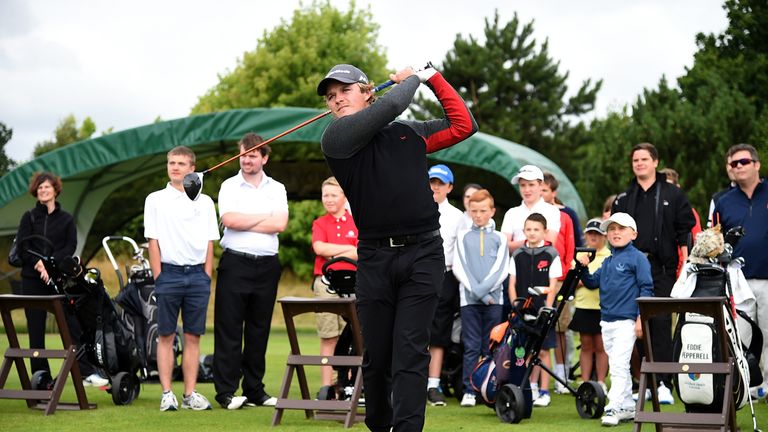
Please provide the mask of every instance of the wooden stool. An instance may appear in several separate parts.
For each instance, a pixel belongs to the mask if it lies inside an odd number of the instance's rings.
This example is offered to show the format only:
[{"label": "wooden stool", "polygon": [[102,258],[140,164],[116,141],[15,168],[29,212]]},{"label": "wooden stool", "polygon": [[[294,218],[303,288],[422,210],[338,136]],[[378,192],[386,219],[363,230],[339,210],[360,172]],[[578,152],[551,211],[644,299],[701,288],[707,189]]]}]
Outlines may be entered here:
[{"label": "wooden stool", "polygon": [[[44,409],[45,415],[53,414],[57,408],[65,410],[84,410],[97,408],[95,404],[89,404],[84,388],[76,356],[76,348],[72,342],[62,302],[66,297],[62,295],[42,296],[0,295],[0,311],[10,347],[6,350],[0,372],[0,399],[25,399],[29,408]],[[53,314],[57,324],[64,349],[21,349],[10,311],[21,308],[28,308],[45,310]],[[35,390],[31,388],[31,381],[24,362],[24,358],[60,358],[64,360],[52,390]],[[74,403],[59,402],[63,390],[70,373],[71,375],[78,402]],[[15,364],[23,390],[4,389],[13,362]]]},{"label": "wooden stool", "polygon": [[[638,402],[633,432],[639,432],[642,428],[643,423],[653,423],[657,432],[685,431],[698,432],[705,430],[715,430],[736,432],[735,405],[732,391],[734,364],[733,358],[728,355],[729,349],[723,312],[726,303],[724,297],[700,297],[682,299],[660,298],[641,298],[637,300],[639,306],[643,330],[646,357],[642,361],[638,395]],[[718,344],[727,361],[716,363],[698,363],[654,362],[649,320],[660,315],[674,313],[682,314],[687,312],[696,313],[712,317],[719,337],[712,342]],[[719,374],[726,375],[722,413],[660,413],[655,373],[673,374],[686,373]],[[651,390],[653,411],[644,411],[646,388]],[[650,376],[650,389],[648,380]]]},{"label": "wooden stool", "polygon": [[[307,419],[321,419],[342,421],[347,429],[355,423],[358,412],[358,403],[362,387],[362,356],[363,348],[361,331],[355,307],[355,300],[351,298],[334,298],[328,299],[293,297],[284,297],[278,300],[282,306],[291,350],[272,422],[272,426],[279,425],[284,409],[304,410]],[[338,314],[345,318],[352,332],[355,351],[359,355],[351,356],[334,356],[302,355],[299,347],[294,320],[295,316],[308,312]],[[353,390],[350,400],[316,400],[310,395],[304,365],[319,366],[343,366],[357,369]],[[301,399],[295,400],[287,399],[295,370],[298,377]]]}]

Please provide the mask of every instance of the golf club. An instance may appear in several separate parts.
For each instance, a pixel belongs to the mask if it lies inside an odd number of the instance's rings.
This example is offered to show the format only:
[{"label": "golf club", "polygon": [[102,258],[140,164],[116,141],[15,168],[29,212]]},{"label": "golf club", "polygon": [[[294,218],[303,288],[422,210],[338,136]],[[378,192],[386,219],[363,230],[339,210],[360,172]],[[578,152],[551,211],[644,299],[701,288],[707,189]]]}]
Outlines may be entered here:
[{"label": "golf club", "polygon": [[[183,183],[184,191],[192,201],[196,201],[203,189],[203,176],[208,173],[241,157],[287,135],[292,132],[318,120],[319,120],[332,112],[328,110],[309,119],[291,128],[284,132],[278,134],[256,146],[250,148],[220,163],[213,166],[202,172],[196,172],[185,175]],[[390,79],[373,88],[373,92],[377,93],[396,83]],[[418,72],[428,68],[434,67],[431,62],[427,62],[427,65],[415,71]]]},{"label": "golf club", "polygon": [[[195,172],[185,175],[183,182],[183,187],[186,194],[193,201],[197,200],[201,192],[203,184],[203,176],[208,173],[228,163],[260,148],[276,140],[324,117],[332,112],[328,110],[293,127],[275,136],[216,165],[201,172]],[[377,86],[371,90],[375,93],[393,85],[395,81],[389,80]],[[427,67],[431,67],[431,63],[428,63]]]}]

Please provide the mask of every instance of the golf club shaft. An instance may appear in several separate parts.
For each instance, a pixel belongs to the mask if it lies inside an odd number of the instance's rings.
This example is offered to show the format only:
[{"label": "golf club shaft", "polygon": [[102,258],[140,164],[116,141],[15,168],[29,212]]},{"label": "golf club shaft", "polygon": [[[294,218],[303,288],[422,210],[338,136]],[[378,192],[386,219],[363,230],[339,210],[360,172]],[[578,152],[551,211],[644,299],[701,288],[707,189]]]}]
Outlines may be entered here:
[{"label": "golf club shaft", "polygon": [[[332,112],[328,110],[293,127],[271,138],[266,140],[261,143],[230,158],[202,172],[204,175],[230,162],[273,142],[274,141],[326,116]],[[376,87],[372,90],[375,93],[388,87],[392,86],[396,82],[389,80]]]},{"label": "golf club shaft", "polygon": [[273,137],[262,142],[257,145],[234,156],[202,172],[206,174],[230,162],[256,150],[292,132],[318,120],[326,116],[332,112],[328,110],[289,129]]}]

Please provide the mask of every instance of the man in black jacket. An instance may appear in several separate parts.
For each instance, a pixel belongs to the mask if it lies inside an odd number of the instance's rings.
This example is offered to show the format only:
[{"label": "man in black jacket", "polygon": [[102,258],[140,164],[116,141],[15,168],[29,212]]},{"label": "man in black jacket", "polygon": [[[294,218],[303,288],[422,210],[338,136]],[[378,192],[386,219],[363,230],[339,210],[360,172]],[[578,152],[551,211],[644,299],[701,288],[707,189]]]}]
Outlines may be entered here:
[{"label": "man in black jacket", "polygon": [[[678,245],[683,260],[687,259],[690,230],[696,224],[690,204],[684,192],[673,184],[667,182],[665,175],[657,172],[659,159],[657,149],[651,143],[641,143],[634,146],[631,152],[632,167],[635,177],[626,191],[618,195],[612,206],[612,213],[623,212],[630,214],[636,220],[638,236],[634,243],[637,248],[646,254],[650,262],[656,297],[669,297],[676,278],[676,272],[679,260]],[[652,319],[651,324],[652,347],[655,361],[667,362],[672,360],[671,316],[667,315]],[[661,403],[670,404],[674,403],[669,387],[671,383],[671,375],[660,374],[659,399]]]},{"label": "man in black jacket", "polygon": [[[440,74],[431,68],[416,73],[409,67],[389,76],[397,85],[377,102],[365,73],[351,65],[341,64],[333,67],[318,86],[317,93],[323,97],[334,118],[324,133],[321,144],[327,163],[349,200],[359,231],[357,283],[356,287],[357,303],[364,343],[363,374],[366,398],[366,424],[371,431],[419,431],[423,428],[426,397],[429,334],[445,269],[438,209],[432,194],[427,173],[427,154],[458,143],[474,133],[478,127],[461,97]],[[396,119],[408,106],[421,82],[427,85],[442,105],[446,118],[424,122]]]}]

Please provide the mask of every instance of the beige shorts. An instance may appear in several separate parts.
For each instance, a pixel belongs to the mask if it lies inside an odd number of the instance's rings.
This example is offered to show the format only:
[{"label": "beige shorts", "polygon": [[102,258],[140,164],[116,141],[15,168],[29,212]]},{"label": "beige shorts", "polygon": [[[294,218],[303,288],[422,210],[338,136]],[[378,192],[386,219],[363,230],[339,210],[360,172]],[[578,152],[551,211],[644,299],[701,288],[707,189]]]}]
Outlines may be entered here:
[{"label": "beige shorts", "polygon": [[[329,313],[316,313],[316,321],[318,336],[325,339],[338,337],[341,333],[346,324],[344,320],[340,315]],[[326,291],[327,285],[321,282],[321,276],[315,276],[313,283],[313,291],[316,298],[338,298],[336,294],[331,294]]]},{"label": "beige shorts", "polygon": [[[566,302],[558,318],[558,321],[556,327],[556,332],[565,332],[567,331],[573,316],[574,305],[573,302]],[[556,285],[556,292],[559,292],[562,287],[563,281],[558,281]]]}]

